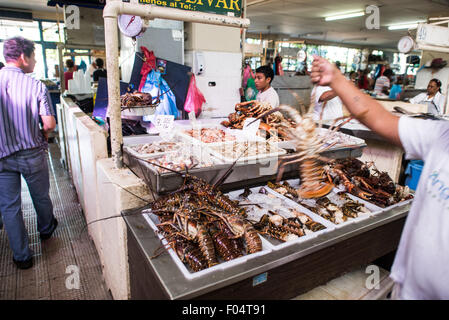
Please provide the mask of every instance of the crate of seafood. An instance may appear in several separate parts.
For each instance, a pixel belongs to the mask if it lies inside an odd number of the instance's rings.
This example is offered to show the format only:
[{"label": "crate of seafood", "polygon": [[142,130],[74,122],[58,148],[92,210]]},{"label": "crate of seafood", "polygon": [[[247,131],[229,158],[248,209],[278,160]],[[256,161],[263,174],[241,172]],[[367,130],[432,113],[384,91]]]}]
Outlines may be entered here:
[{"label": "crate of seafood", "polygon": [[124,151],[126,151],[133,156],[144,159],[147,158],[154,158],[169,153],[184,149],[186,146],[186,144],[182,142],[171,141],[167,141],[159,140],[160,141],[155,141],[143,143],[127,145],[124,145]]},{"label": "crate of seafood", "polygon": [[366,201],[359,199],[348,193],[335,188],[328,195],[315,199],[304,199],[299,197],[296,191],[299,187],[299,179],[293,179],[278,183],[268,183],[268,188],[277,193],[289,201],[293,201],[312,214],[317,215],[338,227],[363,220],[368,218],[383,211],[383,209]]},{"label": "crate of seafood", "polygon": [[[181,231],[171,224],[162,224],[158,216],[148,210],[143,212],[143,216],[147,222],[154,231],[161,241],[164,247],[169,248],[167,251],[184,276],[188,279],[195,279],[210,273],[222,270],[244,263],[250,259],[266,254],[272,251],[273,246],[265,239],[253,231],[249,239],[245,237],[235,238],[234,234],[228,234],[229,231],[223,223],[222,229],[216,227],[217,223],[214,227],[203,225],[193,219],[189,221],[186,229],[189,235],[179,235]],[[256,245],[248,245],[248,241],[254,241],[259,243]]]},{"label": "crate of seafood", "polygon": [[255,229],[273,245],[276,250],[314,238],[335,228],[333,224],[318,216],[305,213],[300,206],[292,202],[288,202],[275,192],[266,187],[254,187],[230,192],[226,195],[232,200],[239,201],[240,206],[246,209],[246,219],[252,223]]},{"label": "crate of seafood", "polygon": [[176,135],[185,141],[190,143],[199,144],[210,147],[213,146],[220,146],[226,143],[232,142],[255,141],[264,141],[264,139],[258,136],[255,136],[250,138],[242,133],[241,130],[235,130],[223,129],[216,127],[201,127],[196,129],[192,128],[190,129],[186,129],[178,128],[176,131]]},{"label": "crate of seafood", "polygon": [[211,153],[214,157],[219,159],[227,163],[231,163],[235,161],[243,162],[259,160],[261,159],[276,158],[282,155],[286,154],[286,150],[278,147],[275,143],[271,143],[259,141],[247,141],[241,142],[235,141],[237,142],[226,143],[219,146],[213,146],[209,148]]},{"label": "crate of seafood", "polygon": [[[362,149],[367,146],[365,140],[343,133],[338,131],[334,131],[324,128],[317,128],[318,137],[323,144],[323,148],[329,148],[325,151],[330,151]],[[280,141],[278,144],[279,147],[291,150],[296,150],[296,146],[295,142],[290,140]]]}]

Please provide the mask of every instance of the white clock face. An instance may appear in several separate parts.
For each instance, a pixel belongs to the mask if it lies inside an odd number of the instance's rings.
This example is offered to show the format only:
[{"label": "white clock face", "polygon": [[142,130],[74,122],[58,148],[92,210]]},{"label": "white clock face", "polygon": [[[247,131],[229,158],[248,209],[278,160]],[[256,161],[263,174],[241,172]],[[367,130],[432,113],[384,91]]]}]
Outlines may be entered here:
[{"label": "white clock face", "polygon": [[414,40],[409,36],[405,36],[400,39],[398,43],[398,50],[402,53],[408,53],[413,50],[414,44]]},{"label": "white clock face", "polygon": [[141,17],[140,16],[126,15],[120,15],[118,18],[118,25],[121,32],[125,35],[129,37],[136,37],[142,35],[145,30],[143,26],[143,21]]}]

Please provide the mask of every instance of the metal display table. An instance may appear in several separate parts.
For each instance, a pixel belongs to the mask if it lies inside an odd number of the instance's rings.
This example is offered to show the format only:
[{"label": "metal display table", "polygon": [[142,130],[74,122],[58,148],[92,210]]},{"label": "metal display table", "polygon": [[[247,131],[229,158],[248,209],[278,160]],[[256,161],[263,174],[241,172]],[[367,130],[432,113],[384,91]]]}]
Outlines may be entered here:
[{"label": "metal display table", "polygon": [[365,265],[393,251],[397,248],[404,223],[411,203],[391,208],[361,221],[346,225],[303,242],[291,245],[254,258],[242,264],[209,273],[194,279],[186,279],[167,252],[154,259],[149,259],[161,245],[160,241],[141,214],[141,209],[130,210],[122,212],[127,225],[130,274],[131,299],[290,299],[321,285],[355,267]]}]

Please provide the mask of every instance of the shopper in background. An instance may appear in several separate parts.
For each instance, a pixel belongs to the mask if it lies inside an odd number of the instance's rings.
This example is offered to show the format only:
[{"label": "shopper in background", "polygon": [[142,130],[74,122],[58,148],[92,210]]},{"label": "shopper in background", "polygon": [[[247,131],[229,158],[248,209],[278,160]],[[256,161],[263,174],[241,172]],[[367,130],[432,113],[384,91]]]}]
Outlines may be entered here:
[{"label": "shopper in background", "polygon": [[346,80],[336,68],[326,60],[320,57],[314,57],[311,78],[313,82],[323,86],[328,85],[336,92],[352,115],[373,131],[395,144],[404,148],[408,159],[420,159],[425,162],[412,204],[403,231],[390,276],[395,282],[393,293],[394,298],[401,299],[449,299],[449,278],[447,274],[449,263],[449,170],[447,164],[449,160],[449,122],[445,121],[426,120],[404,116],[399,117],[389,112],[376,101],[353,86],[351,82]]},{"label": "shopper in background", "polygon": [[400,99],[400,95],[402,91],[402,87],[403,83],[402,77],[399,77],[396,81],[391,88],[389,95],[390,100],[391,99],[398,100]]},{"label": "shopper in background", "polygon": [[275,75],[283,75],[282,60],[282,58],[278,52],[277,54],[274,61],[275,61]]},{"label": "shopper in background", "polygon": [[369,90],[371,86],[370,79],[368,76],[369,72],[370,71],[366,69],[364,70],[359,69],[358,72],[358,88],[361,89],[365,90]]},{"label": "shopper in background", "polygon": [[271,83],[274,77],[274,73],[273,69],[269,66],[262,66],[258,68],[257,67],[255,77],[255,82],[256,88],[259,92],[256,97],[256,100],[262,102],[269,102],[272,108],[277,108],[279,105],[279,97],[276,91],[271,87]]},{"label": "shopper in background", "polygon": [[441,115],[444,110],[445,96],[441,94],[441,81],[435,78],[430,80],[427,87],[427,93],[422,93],[409,100],[410,103],[415,104],[428,104],[428,112],[437,115]]},{"label": "shopper in background", "polygon": [[386,69],[383,74],[383,75],[378,78],[375,83],[374,91],[376,95],[387,95],[385,94],[385,90],[389,90],[391,85],[391,79],[394,74],[392,70],[390,69]]},{"label": "shopper in background", "polygon": [[93,77],[93,73],[96,71],[97,67],[96,63],[94,62],[92,62],[87,69],[86,73],[87,72],[90,76],[91,77]]},{"label": "shopper in background", "polygon": [[104,63],[103,59],[99,58],[98,57],[95,61],[97,68],[93,73],[93,80],[94,82],[98,82],[98,80],[100,77],[105,78],[107,77],[107,72],[105,68],[104,70]]},{"label": "shopper in background", "polygon": [[65,65],[66,65],[67,71],[65,72],[64,73],[65,89],[68,90],[68,81],[72,79],[73,79],[74,65],[74,64],[73,60],[69,59],[67,59]]},{"label": "shopper in background", "polygon": [[349,74],[349,80],[355,84],[357,83],[357,73],[355,71],[351,71]]},{"label": "shopper in background", "polygon": [[30,268],[33,264],[32,258],[33,253],[29,247],[27,234],[21,208],[21,174],[27,183],[37,216],[37,228],[42,240],[50,238],[57,226],[57,221],[53,214],[53,208],[49,193],[50,183],[46,153],[48,133],[55,129],[56,123],[49,93],[45,85],[41,82],[25,74],[33,72],[36,63],[33,42],[21,37],[16,37],[4,41],[3,53],[7,64],[0,72],[0,190],[0,210],[13,254],[13,260],[17,267],[23,269]]}]

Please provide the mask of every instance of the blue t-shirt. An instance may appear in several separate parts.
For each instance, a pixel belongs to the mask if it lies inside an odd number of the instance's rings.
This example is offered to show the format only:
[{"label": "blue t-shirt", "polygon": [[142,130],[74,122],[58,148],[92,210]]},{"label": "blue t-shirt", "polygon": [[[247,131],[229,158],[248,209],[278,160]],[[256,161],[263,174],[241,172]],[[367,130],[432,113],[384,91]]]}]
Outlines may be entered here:
[{"label": "blue t-shirt", "polygon": [[400,85],[398,84],[394,84],[391,89],[390,91],[389,98],[392,99],[399,99],[399,94],[401,93],[402,89]]}]

